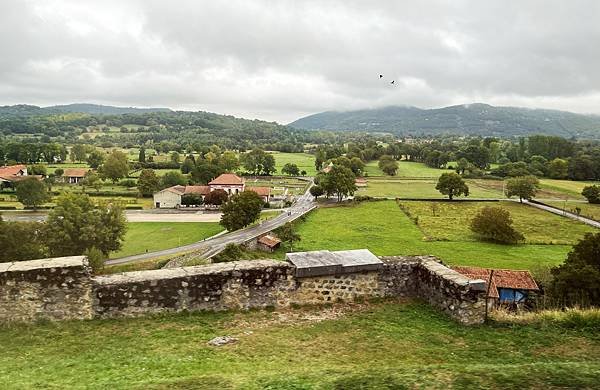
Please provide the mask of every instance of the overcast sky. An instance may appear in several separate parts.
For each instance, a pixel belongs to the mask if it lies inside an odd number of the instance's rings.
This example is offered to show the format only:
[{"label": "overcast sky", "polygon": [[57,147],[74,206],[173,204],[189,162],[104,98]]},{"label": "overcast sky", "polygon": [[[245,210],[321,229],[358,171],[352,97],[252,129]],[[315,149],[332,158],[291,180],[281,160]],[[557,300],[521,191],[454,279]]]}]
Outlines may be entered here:
[{"label": "overcast sky", "polygon": [[0,104],[26,103],[44,105],[84,102],[143,107],[156,106],[190,110],[202,110],[286,123],[305,115],[327,110],[345,110],[393,105],[410,105],[426,108],[476,102],[503,105],[552,108],[600,114],[600,1],[529,1],[523,0],[477,1],[253,1],[149,0],[55,1],[0,0]]}]

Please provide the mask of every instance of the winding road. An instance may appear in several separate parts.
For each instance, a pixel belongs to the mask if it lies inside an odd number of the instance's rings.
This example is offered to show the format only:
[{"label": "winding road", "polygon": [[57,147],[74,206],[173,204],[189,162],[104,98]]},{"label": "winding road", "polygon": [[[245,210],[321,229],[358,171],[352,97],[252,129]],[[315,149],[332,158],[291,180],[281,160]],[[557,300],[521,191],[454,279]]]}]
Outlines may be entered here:
[{"label": "winding road", "polygon": [[106,261],[105,265],[113,265],[131,263],[167,256],[175,255],[191,251],[196,251],[200,252],[204,250],[203,257],[209,258],[215,255],[224,249],[227,244],[241,244],[277,228],[302,216],[316,207],[313,197],[309,191],[311,185],[309,185],[305,193],[297,199],[295,203],[284,212],[276,217],[256,225],[243,229],[220,235],[214,236],[205,240],[182,246],[153,252],[113,259]]}]

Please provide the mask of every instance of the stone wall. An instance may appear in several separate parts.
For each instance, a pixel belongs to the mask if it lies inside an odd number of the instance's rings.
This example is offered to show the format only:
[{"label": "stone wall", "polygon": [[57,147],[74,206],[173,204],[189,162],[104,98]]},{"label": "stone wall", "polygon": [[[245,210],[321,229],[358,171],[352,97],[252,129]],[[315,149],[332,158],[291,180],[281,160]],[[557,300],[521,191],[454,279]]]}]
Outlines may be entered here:
[{"label": "stone wall", "polygon": [[92,318],[91,281],[90,269],[84,256],[76,256],[10,263],[0,263],[0,322],[30,322],[44,319],[55,320]]},{"label": "stone wall", "polygon": [[295,282],[291,275],[292,267],[287,263],[271,260],[257,260],[215,264],[206,266],[198,266],[148,271],[142,271],[93,277],[93,303],[95,315],[102,317],[122,316],[170,311],[244,309],[272,306],[282,306],[288,303],[288,292],[294,288]]},{"label": "stone wall", "polygon": [[383,267],[377,271],[366,271],[343,274],[296,278],[294,266],[286,262],[271,260],[244,261],[198,266],[135,272],[91,277],[83,258],[53,259],[16,263],[0,268],[0,322],[8,320],[29,321],[39,318],[57,319],[132,316],[141,314],[188,310],[215,310],[284,307],[294,304],[313,304],[348,301],[359,298],[382,297],[413,297],[422,298],[461,323],[474,324],[483,322],[484,310],[485,281],[472,281],[440,264],[436,258],[424,256],[411,257],[383,257]]},{"label": "stone wall", "polygon": [[459,322],[468,325],[480,324],[485,320],[486,282],[482,280],[472,280],[443,265],[434,257],[423,259],[416,271],[416,291],[417,295]]}]

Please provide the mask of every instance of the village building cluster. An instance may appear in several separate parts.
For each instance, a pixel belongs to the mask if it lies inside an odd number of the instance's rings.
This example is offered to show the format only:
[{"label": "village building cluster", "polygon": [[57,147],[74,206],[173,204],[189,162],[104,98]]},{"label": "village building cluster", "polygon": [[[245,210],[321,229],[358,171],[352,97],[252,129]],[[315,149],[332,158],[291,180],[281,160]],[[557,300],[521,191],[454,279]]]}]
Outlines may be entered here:
[{"label": "village building cluster", "polygon": [[206,186],[198,185],[189,185],[185,186],[179,185],[173,186],[159,191],[153,195],[153,203],[155,208],[178,208],[182,206],[182,199],[184,195],[192,194],[204,197],[214,190],[222,190],[231,196],[246,191],[252,191],[258,194],[265,203],[269,202],[271,198],[271,191],[270,187],[254,187],[246,186],[245,180],[237,175],[232,173],[224,173],[219,176],[210,182]]}]

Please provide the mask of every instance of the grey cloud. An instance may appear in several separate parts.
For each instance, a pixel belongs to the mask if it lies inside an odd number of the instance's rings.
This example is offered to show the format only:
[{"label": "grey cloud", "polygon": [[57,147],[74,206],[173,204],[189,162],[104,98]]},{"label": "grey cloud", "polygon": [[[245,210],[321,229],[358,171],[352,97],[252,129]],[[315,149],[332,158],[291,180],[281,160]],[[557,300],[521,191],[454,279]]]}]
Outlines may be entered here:
[{"label": "grey cloud", "polygon": [[[47,104],[90,101],[100,103],[210,110],[224,113],[285,122],[312,112],[401,104],[425,107],[482,101],[494,104],[520,105],[600,113],[600,55],[595,47],[600,40],[600,3],[593,1],[372,1],[242,1],[214,2],[184,1],[8,1],[0,2],[0,104],[22,103]],[[378,73],[386,74],[385,80],[378,80]],[[395,87],[388,84],[391,78],[397,80]]]}]

